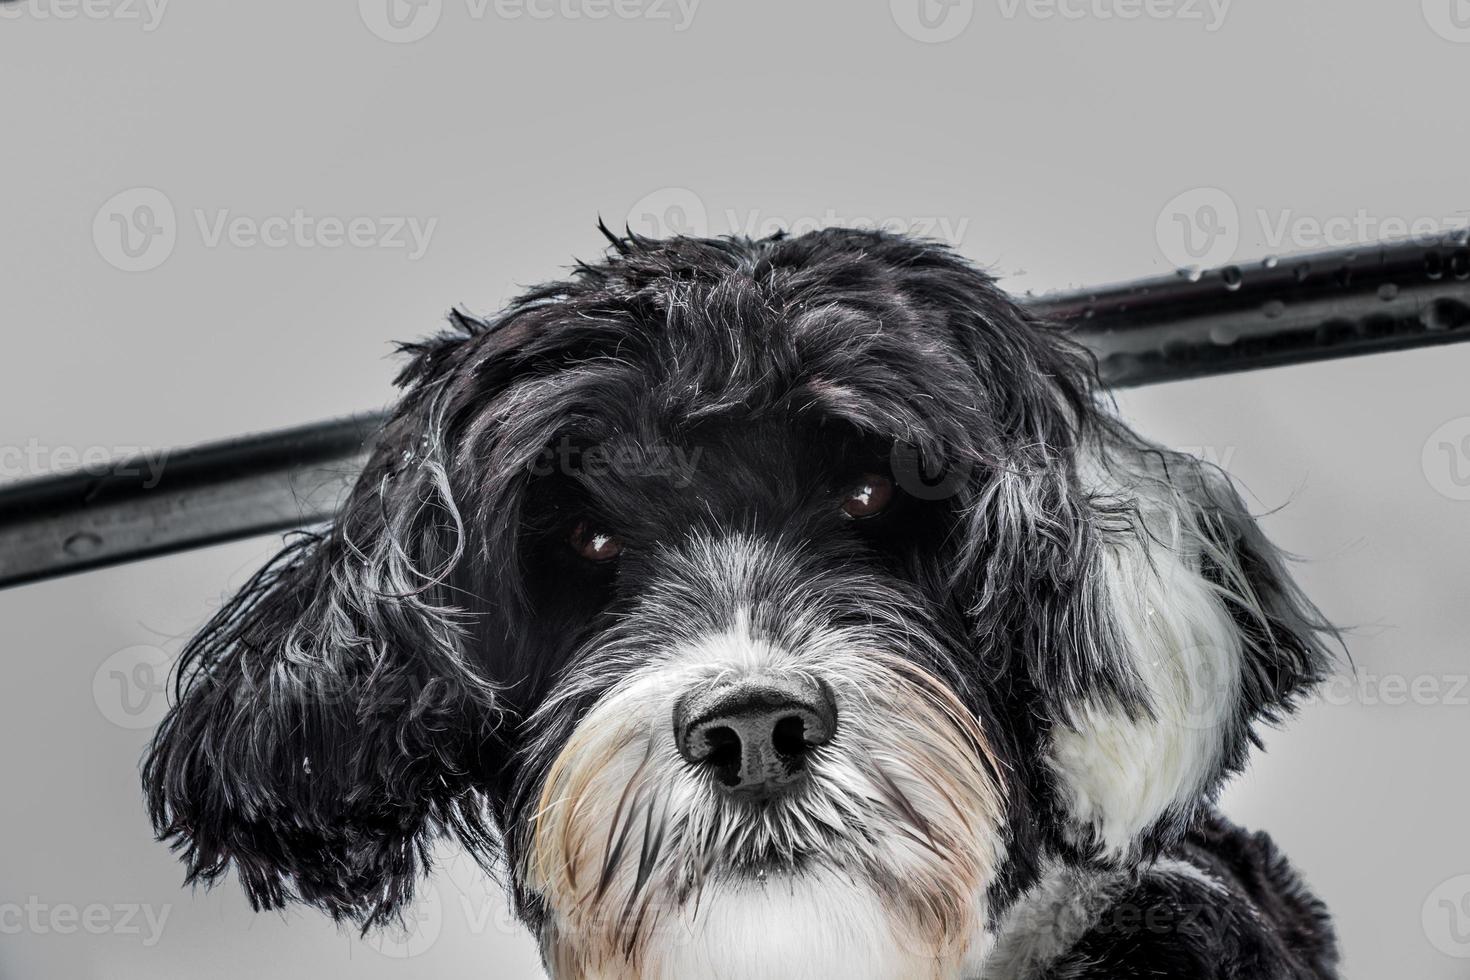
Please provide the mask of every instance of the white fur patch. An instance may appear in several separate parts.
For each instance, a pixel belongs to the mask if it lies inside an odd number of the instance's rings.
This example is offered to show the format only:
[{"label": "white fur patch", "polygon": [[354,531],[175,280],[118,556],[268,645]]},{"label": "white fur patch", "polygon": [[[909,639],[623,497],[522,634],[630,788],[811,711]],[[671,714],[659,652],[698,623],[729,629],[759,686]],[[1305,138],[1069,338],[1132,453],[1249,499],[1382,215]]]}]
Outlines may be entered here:
[{"label": "white fur patch", "polygon": [[1069,726],[1058,726],[1048,760],[1059,781],[1067,809],[1078,824],[1089,829],[1110,854],[1124,857],[1135,839],[1175,805],[1185,806],[1198,797],[1216,772],[1234,714],[1240,680],[1241,652],[1238,632],[1215,588],[1199,574],[1199,557],[1174,515],[1145,513],[1149,534],[1108,547],[1104,561],[1108,600],[1137,676],[1147,693],[1153,715],[1134,718],[1114,706],[1083,702],[1070,709]]}]

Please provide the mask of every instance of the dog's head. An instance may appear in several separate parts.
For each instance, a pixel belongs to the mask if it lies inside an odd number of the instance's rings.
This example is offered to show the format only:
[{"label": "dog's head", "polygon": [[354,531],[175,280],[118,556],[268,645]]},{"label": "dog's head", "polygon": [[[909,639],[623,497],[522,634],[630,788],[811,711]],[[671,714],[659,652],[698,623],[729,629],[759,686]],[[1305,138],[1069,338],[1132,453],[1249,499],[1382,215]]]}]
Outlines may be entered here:
[{"label": "dog's head", "polygon": [[456,315],[452,331],[411,347],[403,397],[334,527],[291,543],[187,648],[174,707],[144,765],[153,820],[205,881],[234,866],[258,907],[297,898],[370,925],[394,914],[411,895],[433,838],[447,831],[509,877],[517,904],[557,977],[730,975],[949,976],[984,954],[994,922],[1042,861],[1136,863],[1174,841],[1244,757],[1255,721],[1276,719],[1323,669],[1322,626],[1224,478],[1197,461],[1144,443],[1099,403],[1091,361],[1065,336],[1017,306],[984,274],[940,246],[878,233],[835,230],[767,241],[617,238],[607,260],[525,295],[491,323]]}]

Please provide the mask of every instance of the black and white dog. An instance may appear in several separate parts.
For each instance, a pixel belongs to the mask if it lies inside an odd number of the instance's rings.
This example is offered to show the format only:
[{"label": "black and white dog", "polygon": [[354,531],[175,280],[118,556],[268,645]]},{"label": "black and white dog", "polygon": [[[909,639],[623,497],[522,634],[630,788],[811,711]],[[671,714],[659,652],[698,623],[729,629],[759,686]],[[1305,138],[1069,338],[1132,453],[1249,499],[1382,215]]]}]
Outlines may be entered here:
[{"label": "black and white dog", "polygon": [[1299,592],[1225,476],[1193,458],[1144,442],[1108,412],[1090,359],[1062,333],[1019,307],[982,272],[938,245],[875,232],[831,230],[770,240],[614,237],[607,259],[526,294],[488,323],[456,313],[451,331],[409,347],[401,399],[334,527],[296,539],[210,622],[184,653],[174,705],[144,763],[151,818],[205,883],[234,868],[257,908],[299,900],[369,927],[392,919],[411,898],[434,839],[449,834],[506,879],[554,978],[1324,978],[1336,975],[1329,917],[1266,838],[1233,828],[1211,806],[1224,778],[1244,766],[1257,723],[1277,721],[1327,669],[1333,631]]}]

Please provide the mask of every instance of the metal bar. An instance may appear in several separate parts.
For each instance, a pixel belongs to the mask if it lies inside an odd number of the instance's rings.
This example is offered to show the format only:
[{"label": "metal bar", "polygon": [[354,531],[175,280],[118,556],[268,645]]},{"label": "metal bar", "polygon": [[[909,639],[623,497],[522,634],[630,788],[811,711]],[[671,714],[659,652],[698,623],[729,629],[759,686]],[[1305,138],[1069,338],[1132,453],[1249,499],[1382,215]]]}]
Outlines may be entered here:
[{"label": "metal bar", "polygon": [[74,473],[36,479],[0,489],[0,588],[319,522],[331,517],[365,460],[367,444],[383,421],[382,414],[367,414],[211,444],[168,455],[159,471],[157,461],[138,457],[120,461],[103,473]]},{"label": "metal bar", "polygon": [[1032,305],[1050,318],[1072,324],[1075,336],[1097,353],[1102,381],[1112,387],[1126,387],[1470,340],[1470,245],[1463,233],[1430,242],[1404,242],[1267,260],[1248,266],[1229,266],[1203,273],[1154,278],[1104,289],[1038,297]]},{"label": "metal bar", "polygon": [[[1159,277],[1111,287],[1025,298],[1036,312],[1069,325],[1076,337],[1095,351],[1104,383],[1118,388],[1470,339],[1470,246],[1462,235],[1435,242],[1372,246],[1214,270],[1200,274]],[[102,474],[83,473],[44,477],[0,489],[0,588],[323,521],[332,516],[356,474],[384,416],[379,412],[207,445],[172,454],[157,475],[143,459],[123,460]]]}]

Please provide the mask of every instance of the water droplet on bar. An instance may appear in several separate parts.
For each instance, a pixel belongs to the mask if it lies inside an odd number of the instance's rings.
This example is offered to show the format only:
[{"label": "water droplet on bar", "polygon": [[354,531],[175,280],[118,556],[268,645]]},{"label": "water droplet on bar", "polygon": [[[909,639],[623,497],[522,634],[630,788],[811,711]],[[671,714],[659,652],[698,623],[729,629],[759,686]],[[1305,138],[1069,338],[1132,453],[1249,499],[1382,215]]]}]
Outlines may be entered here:
[{"label": "water droplet on bar", "polygon": [[1235,344],[1239,339],[1240,333],[1236,327],[1224,324],[1219,324],[1210,328],[1208,336],[1211,342],[1218,346],[1229,346]]},{"label": "water droplet on bar", "polygon": [[79,558],[89,556],[96,553],[102,546],[104,540],[98,535],[87,530],[70,535],[63,543],[63,549],[68,555]]}]

